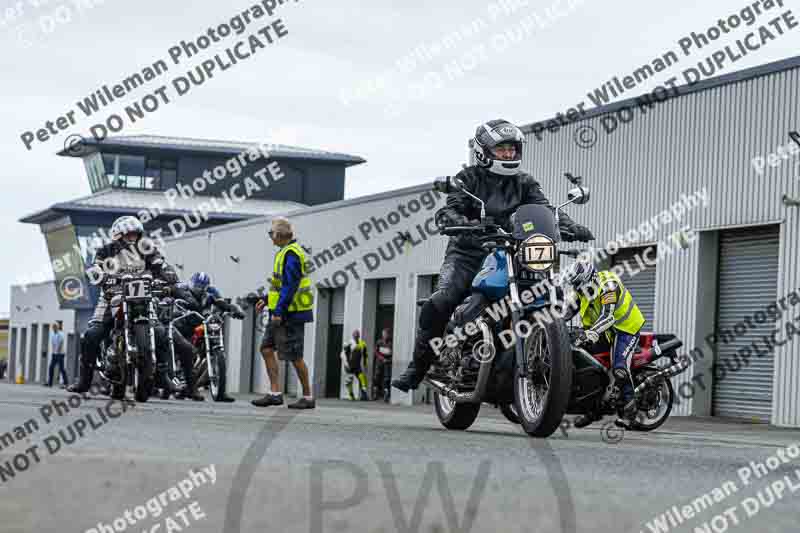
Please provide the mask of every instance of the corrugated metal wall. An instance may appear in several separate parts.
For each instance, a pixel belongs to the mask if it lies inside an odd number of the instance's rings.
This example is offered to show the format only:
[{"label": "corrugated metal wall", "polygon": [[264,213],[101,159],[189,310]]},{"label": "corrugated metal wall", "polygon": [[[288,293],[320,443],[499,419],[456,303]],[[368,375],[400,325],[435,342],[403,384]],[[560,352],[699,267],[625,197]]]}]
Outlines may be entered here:
[{"label": "corrugated metal wall", "polygon": [[[705,188],[711,205],[690,210],[677,222],[660,225],[654,239],[663,239],[684,225],[696,231],[712,231],[727,227],[781,223],[781,248],[778,295],[784,295],[800,285],[797,263],[800,258],[800,236],[798,208],[783,205],[782,194],[800,197],[800,175],[797,156],[775,168],[766,167],[762,176],[751,165],[752,157],[766,156],[789,143],[788,131],[800,128],[800,68],[784,71],[668,100],[643,113],[634,108],[634,119],[606,135],[599,116],[566,126],[556,133],[544,132],[541,142],[531,133],[527,135],[526,170],[539,180],[553,203],[562,201],[569,186],[563,175],[566,171],[584,177],[593,194],[590,204],[567,208],[573,218],[591,228],[597,238],[597,247],[658,214],[685,196]],[[678,334],[690,349],[695,339],[698,252],[696,244],[665,258],[658,264],[655,329]],[[800,426],[800,342],[791,342],[776,352],[772,424]],[[573,142],[580,128],[591,127],[597,132],[597,144],[586,150]],[[689,414],[693,402],[685,400],[674,413]],[[691,379],[694,368],[675,379],[676,386]],[[788,317],[784,317],[778,327],[783,327]]]},{"label": "corrugated metal wall", "polygon": [[621,251],[613,257],[613,264],[622,266],[624,270],[620,278],[625,287],[630,291],[635,302],[645,318],[645,322],[642,328],[643,331],[652,331],[655,313],[656,297],[656,266],[645,265],[642,258],[645,248],[630,248]]}]

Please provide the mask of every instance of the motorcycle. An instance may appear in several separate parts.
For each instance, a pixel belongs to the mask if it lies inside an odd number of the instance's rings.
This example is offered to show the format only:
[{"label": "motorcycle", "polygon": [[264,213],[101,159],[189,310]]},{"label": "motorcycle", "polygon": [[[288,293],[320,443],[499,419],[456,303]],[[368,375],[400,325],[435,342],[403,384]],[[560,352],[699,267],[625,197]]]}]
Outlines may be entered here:
[{"label": "motorcycle", "polygon": [[[488,252],[481,269],[473,280],[471,293],[452,315],[445,331],[448,342],[440,351],[425,379],[426,383],[434,389],[434,408],[439,421],[448,429],[465,430],[475,422],[483,402],[494,404],[517,417],[525,432],[533,437],[547,437],[557,430],[569,405],[574,373],[573,358],[568,329],[564,320],[541,320],[536,317],[564,299],[563,295],[549,281],[560,255],[573,253],[555,249],[561,238],[558,222],[559,212],[568,204],[585,204],[589,199],[589,190],[579,185],[568,192],[568,201],[554,208],[535,204],[521,205],[511,217],[512,232],[508,232],[486,215],[484,202],[465,188],[461,179],[446,177],[435,180],[434,189],[445,194],[460,191],[480,205],[481,215],[479,225],[440,227],[440,233],[449,236],[472,235]],[[537,285],[548,289],[531,291]],[[460,334],[466,328],[467,335]]]},{"label": "motorcycle", "polygon": [[[556,250],[560,237],[557,213],[570,202],[580,205],[589,202],[589,191],[581,185],[581,179],[567,174],[567,178],[575,187],[568,192],[568,201],[553,209],[540,205],[521,205],[512,217],[513,232],[509,233],[487,219],[482,199],[471,194],[458,179],[448,177],[437,180],[433,188],[447,194],[459,190],[481,204],[481,220],[479,225],[441,228],[444,235],[472,235],[480,240],[489,253],[473,282],[471,295],[454,311],[445,333],[453,339],[440,353],[425,381],[434,389],[434,403],[437,416],[445,428],[463,430],[471,426],[484,402],[497,405],[508,420],[521,426],[532,437],[547,437],[557,430],[565,414],[601,413],[610,414],[615,412],[619,388],[614,386],[609,352],[590,353],[574,343],[580,330],[568,326],[558,308],[564,309],[569,302],[554,270],[561,255],[578,257],[580,250]],[[674,391],[669,379],[688,368],[688,360],[677,360],[677,351],[683,344],[673,335],[643,333],[631,366],[638,410],[631,429],[650,432],[660,426],[669,416],[674,399]],[[466,324],[467,335],[471,327],[481,333],[476,340],[459,334]],[[657,366],[665,356],[673,363],[667,368]],[[511,315],[505,311],[504,299]]]},{"label": "motorcycle", "polygon": [[166,292],[166,281],[154,280],[151,274],[134,275],[124,274],[109,277],[104,284],[104,295],[109,301],[112,309],[113,323],[111,333],[103,344],[97,363],[99,374],[110,386],[110,394],[113,399],[124,400],[127,385],[133,387],[136,401],[143,403],[149,399],[154,385],[156,364],[155,332],[154,327],[158,322],[155,300]]},{"label": "motorcycle", "polygon": [[[689,367],[689,358],[678,358],[677,351],[683,344],[675,335],[641,332],[639,343],[632,360],[631,367],[637,411],[629,425],[617,420],[617,426],[637,431],[651,431],[661,426],[670,415],[676,394],[669,379],[683,372]],[[589,414],[614,415],[620,390],[614,384],[612,369],[613,359],[609,349],[602,349],[592,352],[573,344],[573,350],[575,371],[573,390],[567,410],[567,414]],[[578,336],[580,329],[576,328],[571,332],[573,340]],[[667,366],[658,366],[668,360]]]},{"label": "motorcycle", "polygon": [[[176,361],[174,343],[172,335],[177,323],[183,319],[195,317],[202,323],[194,328],[193,334],[190,342],[196,349],[197,355],[193,363],[193,374],[196,387],[207,386],[210,391],[214,401],[222,401],[226,394],[226,382],[227,360],[224,339],[224,322],[226,317],[233,316],[234,312],[224,312],[220,313],[216,306],[212,306],[210,310],[204,314],[188,309],[188,304],[185,300],[177,299],[174,303],[176,311],[182,314],[170,321],[168,334],[173,366],[176,376],[180,375]],[[179,388],[187,386],[182,380],[175,383]]]}]

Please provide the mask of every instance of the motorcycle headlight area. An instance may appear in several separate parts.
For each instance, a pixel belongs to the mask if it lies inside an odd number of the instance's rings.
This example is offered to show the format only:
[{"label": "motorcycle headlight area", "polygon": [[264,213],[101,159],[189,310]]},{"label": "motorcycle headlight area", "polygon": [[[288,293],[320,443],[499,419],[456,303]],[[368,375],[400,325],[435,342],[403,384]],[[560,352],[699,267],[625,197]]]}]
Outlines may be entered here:
[{"label": "motorcycle headlight area", "polygon": [[222,326],[218,323],[213,322],[208,324],[208,328],[209,332],[216,333],[220,331]]},{"label": "motorcycle headlight area", "polygon": [[520,264],[529,270],[535,272],[545,272],[553,268],[557,256],[555,242],[550,238],[542,234],[533,234],[520,244],[517,254],[517,259]]}]

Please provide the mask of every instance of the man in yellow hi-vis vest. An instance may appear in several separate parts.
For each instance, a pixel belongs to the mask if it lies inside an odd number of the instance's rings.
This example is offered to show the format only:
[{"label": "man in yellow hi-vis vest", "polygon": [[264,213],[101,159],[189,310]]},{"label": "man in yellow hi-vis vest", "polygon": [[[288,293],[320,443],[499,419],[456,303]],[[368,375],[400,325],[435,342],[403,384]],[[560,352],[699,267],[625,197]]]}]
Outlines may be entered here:
[{"label": "man in yellow hi-vis vest", "polygon": [[[609,271],[597,271],[592,261],[581,257],[565,273],[563,279],[577,291],[580,314],[584,331],[576,341],[576,345],[587,347],[597,343],[602,339],[610,347],[615,385],[621,389],[618,399],[619,415],[623,421],[628,420],[636,414],[636,403],[633,397],[633,384],[630,369],[632,359],[639,342],[639,335],[645,319],[632,297],[617,275]],[[602,418],[597,412],[577,417],[574,422],[575,427],[584,427]]]},{"label": "man in yellow hi-vis vest", "polygon": [[267,301],[262,300],[257,303],[256,310],[260,313],[265,306],[269,309],[270,319],[266,327],[261,346],[261,351],[270,381],[271,391],[262,398],[251,402],[254,406],[263,407],[284,404],[279,382],[279,368],[275,353],[277,349],[280,360],[292,362],[303,388],[303,397],[287,407],[297,409],[314,409],[315,405],[310,386],[308,369],[303,360],[304,324],[313,320],[313,289],[306,273],[305,254],[302,248],[294,238],[292,226],[286,218],[277,218],[272,221],[272,228],[268,233],[273,243],[280,248],[274,259]]}]

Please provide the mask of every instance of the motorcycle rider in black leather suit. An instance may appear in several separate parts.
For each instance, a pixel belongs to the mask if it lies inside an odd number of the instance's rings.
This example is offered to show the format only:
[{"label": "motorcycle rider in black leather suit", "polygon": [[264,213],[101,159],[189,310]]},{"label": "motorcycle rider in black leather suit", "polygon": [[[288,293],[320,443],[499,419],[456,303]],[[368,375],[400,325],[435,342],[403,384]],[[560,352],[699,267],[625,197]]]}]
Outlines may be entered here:
[{"label": "motorcycle rider in black leather suit", "polygon": [[[174,298],[185,302],[184,308],[202,314],[210,310],[213,305],[225,312],[231,312],[234,318],[241,320],[246,317],[237,305],[226,302],[217,288],[212,286],[210,276],[204,272],[197,272],[192,275],[189,284],[178,284],[173,291]],[[198,316],[191,316],[178,321],[175,325],[173,336],[176,352],[190,350],[194,354],[195,349],[187,339],[192,337],[194,329],[202,323]],[[221,402],[232,402],[236,400],[226,394],[222,398]]]},{"label": "motorcycle rider in black leather suit", "polygon": [[[551,206],[540,186],[533,177],[521,170],[524,135],[518,127],[502,119],[495,119],[479,126],[472,141],[476,165],[466,167],[456,177],[462,180],[467,190],[485,202],[486,216],[510,232],[510,216],[523,204],[538,204]],[[412,360],[405,372],[391,383],[394,387],[404,392],[418,388],[435,358],[430,341],[441,336],[454,310],[468,294],[472,282],[488,253],[478,241],[468,235],[450,238],[440,272],[437,290],[421,307]],[[474,224],[480,222],[480,205],[464,193],[458,191],[448,195],[445,208],[437,212],[437,225],[445,226]],[[576,223],[562,211],[559,222],[562,239],[566,241],[590,241],[595,239],[588,229]]]},{"label": "motorcycle rider in black leather suit", "polygon": [[[102,284],[108,274],[129,272],[141,274],[147,272],[168,284],[173,285],[178,282],[178,277],[174,270],[166,261],[152,240],[144,236],[144,227],[137,217],[130,216],[119,217],[113,224],[110,234],[112,241],[97,250],[93,264],[88,271],[94,284]],[[85,393],[90,389],[101,342],[107,338],[113,327],[112,308],[105,294],[101,294],[92,319],[80,340],[80,374],[79,381],[67,388],[69,392]],[[169,349],[166,329],[158,323],[154,329],[157,364],[157,381],[160,385],[171,389],[174,387],[168,377],[168,359]],[[191,352],[181,355],[191,367]],[[187,375],[187,382],[193,389],[193,381],[190,371]]]}]

